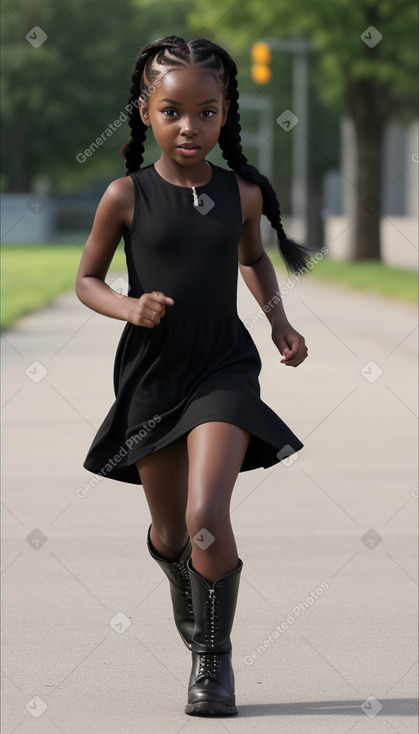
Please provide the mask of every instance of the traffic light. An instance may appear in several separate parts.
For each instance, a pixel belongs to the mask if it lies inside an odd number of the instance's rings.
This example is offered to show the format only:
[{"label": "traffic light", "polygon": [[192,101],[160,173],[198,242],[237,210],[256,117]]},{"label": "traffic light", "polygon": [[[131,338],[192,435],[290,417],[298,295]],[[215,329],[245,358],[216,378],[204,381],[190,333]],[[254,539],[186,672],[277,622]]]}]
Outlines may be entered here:
[{"label": "traffic light", "polygon": [[255,83],[263,85],[269,83],[272,78],[272,70],[270,64],[272,60],[272,53],[268,43],[261,41],[253,44],[251,53],[252,59],[252,66],[251,70],[252,78]]}]

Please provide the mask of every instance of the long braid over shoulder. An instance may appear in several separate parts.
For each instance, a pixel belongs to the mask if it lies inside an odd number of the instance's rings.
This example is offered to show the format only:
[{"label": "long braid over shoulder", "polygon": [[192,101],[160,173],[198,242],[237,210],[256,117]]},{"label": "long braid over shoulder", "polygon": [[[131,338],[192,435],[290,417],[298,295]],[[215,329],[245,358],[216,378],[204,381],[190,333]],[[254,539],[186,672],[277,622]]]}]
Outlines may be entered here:
[{"label": "long braid over shoulder", "polygon": [[176,36],[170,36],[151,43],[144,47],[137,58],[133,71],[128,108],[128,112],[131,136],[121,150],[125,157],[127,175],[138,170],[142,164],[147,127],[142,121],[138,110],[139,98],[145,99],[155,91],[165,70],[193,65],[212,71],[220,82],[224,96],[230,102],[226,123],[221,129],[218,142],[224,158],[231,169],[248,181],[259,186],[263,197],[263,212],[277,233],[277,241],[278,249],[289,271],[294,272],[304,269],[310,255],[309,250],[287,237],[282,224],[280,207],[278,199],[270,181],[254,166],[249,164],[242,150],[240,131],[239,96],[237,82],[237,66],[226,50],[211,41],[201,38],[188,41]]}]

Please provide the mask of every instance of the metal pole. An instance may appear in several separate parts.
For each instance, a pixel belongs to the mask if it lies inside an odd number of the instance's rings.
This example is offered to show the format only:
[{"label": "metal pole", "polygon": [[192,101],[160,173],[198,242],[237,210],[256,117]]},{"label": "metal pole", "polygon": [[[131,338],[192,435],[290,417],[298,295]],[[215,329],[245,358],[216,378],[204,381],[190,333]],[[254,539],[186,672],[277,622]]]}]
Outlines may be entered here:
[{"label": "metal pole", "polygon": [[312,47],[310,41],[304,38],[288,39],[265,38],[261,39],[268,44],[272,51],[284,52],[293,54],[293,82],[292,89],[293,107],[292,111],[298,119],[298,123],[292,130],[293,137],[292,150],[292,215],[296,225],[301,226],[301,234],[297,237],[307,243],[308,235],[308,91],[308,54]]},{"label": "metal pole", "polygon": [[258,95],[250,95],[242,94],[239,99],[239,103],[240,109],[259,110],[257,133],[253,133],[243,129],[241,135],[243,144],[251,145],[256,148],[258,159],[257,168],[271,180],[273,173],[273,142],[274,138],[273,109],[273,104],[270,97]]},{"label": "metal pole", "polygon": [[261,141],[263,141],[258,151],[259,157],[259,168],[264,175],[270,180],[272,179],[273,171],[273,154],[274,156],[273,145],[274,134],[273,125],[273,116],[272,112],[273,108],[271,104],[264,114],[261,114],[259,124],[259,133]]},{"label": "metal pole", "polygon": [[292,152],[293,166],[292,185],[293,217],[300,225],[302,229],[300,237],[306,244],[308,236],[308,224],[307,220],[308,208],[307,184],[308,154],[307,127],[308,129],[307,110],[307,57],[305,53],[299,54],[295,53],[293,61],[293,99],[294,113],[298,118],[298,122],[293,131],[293,139]]}]

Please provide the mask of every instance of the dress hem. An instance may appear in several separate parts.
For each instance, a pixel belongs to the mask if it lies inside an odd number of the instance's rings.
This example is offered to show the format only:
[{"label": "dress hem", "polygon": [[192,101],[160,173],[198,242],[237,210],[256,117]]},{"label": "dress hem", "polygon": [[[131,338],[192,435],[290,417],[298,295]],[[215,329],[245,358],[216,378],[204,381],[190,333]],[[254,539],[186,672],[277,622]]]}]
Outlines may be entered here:
[{"label": "dress hem", "polygon": [[[121,480],[121,472],[133,469],[137,461],[154,454],[180,440],[196,427],[205,423],[216,422],[222,422],[229,423],[243,429],[250,434],[249,447],[252,438],[259,440],[271,447],[276,453],[276,460],[272,458],[266,463],[261,463],[255,466],[246,466],[246,455],[239,472],[254,470],[258,468],[268,468],[276,463],[280,463],[282,459],[278,458],[278,454],[284,447],[288,447],[292,450],[283,458],[299,451],[305,446],[288,428],[288,431],[292,434],[294,446],[290,443],[285,443],[282,447],[278,447],[271,443],[272,439],[263,438],[255,433],[244,420],[240,423],[236,420],[233,421],[230,416],[221,416],[218,414],[212,417],[207,416],[200,420],[196,420],[182,429],[180,432],[175,432],[167,442],[160,442],[158,446],[148,447],[145,453],[142,452],[134,453],[129,457],[129,462],[122,463],[118,463],[114,471],[107,474],[101,474],[103,467],[110,461],[104,462],[103,466],[97,470],[91,468],[87,465],[88,459],[83,464],[84,468],[96,474],[99,474],[105,478]],[[139,472],[138,474],[139,482],[133,482],[129,479],[123,480],[129,483],[142,484]]]}]

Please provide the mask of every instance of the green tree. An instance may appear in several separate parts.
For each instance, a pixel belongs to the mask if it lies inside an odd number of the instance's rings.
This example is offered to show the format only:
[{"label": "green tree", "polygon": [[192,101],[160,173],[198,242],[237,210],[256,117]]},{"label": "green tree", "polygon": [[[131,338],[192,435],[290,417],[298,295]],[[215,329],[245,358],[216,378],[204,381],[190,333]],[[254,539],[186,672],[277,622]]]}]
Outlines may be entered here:
[{"label": "green tree", "polygon": [[317,93],[334,111],[345,112],[353,121],[356,135],[357,151],[357,200],[355,246],[354,259],[380,258],[380,193],[383,131],[387,122],[396,119],[413,119],[415,115],[417,39],[417,3],[413,0],[401,3],[394,0],[313,0],[282,0],[276,3],[261,3],[254,0],[242,0],[226,12],[224,0],[197,0],[195,13],[190,17],[194,28],[199,28],[203,24],[216,31],[217,39],[233,52],[250,55],[249,51],[252,43],[260,38],[305,36],[311,40],[317,52]]},{"label": "green tree", "polygon": [[3,187],[15,191],[30,191],[35,177],[46,176],[55,189],[72,189],[98,175],[107,175],[114,169],[120,176],[123,171],[122,157],[118,158],[119,148],[130,132],[126,122],[82,165],[76,161],[77,154],[90,146],[123,111],[128,96],[131,71],[140,47],[161,35],[182,34],[186,26],[186,11],[192,7],[192,0],[177,0],[176,5],[148,0],[62,0],[5,0],[2,5],[2,81]]}]

